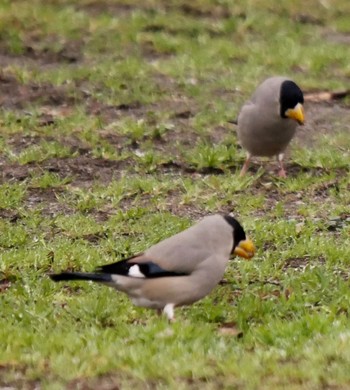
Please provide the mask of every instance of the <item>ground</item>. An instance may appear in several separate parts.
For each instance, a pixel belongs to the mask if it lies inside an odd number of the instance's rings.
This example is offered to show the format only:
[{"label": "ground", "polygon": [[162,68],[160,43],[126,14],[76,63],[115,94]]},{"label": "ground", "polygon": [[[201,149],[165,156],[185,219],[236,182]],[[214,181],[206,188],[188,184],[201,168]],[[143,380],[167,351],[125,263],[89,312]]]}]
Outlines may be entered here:
[{"label": "ground", "polygon": [[[349,51],[350,35],[350,7],[346,0],[281,3],[276,0],[239,2],[207,0],[185,1],[90,0],[0,1],[0,102],[1,106],[0,167],[0,279],[1,319],[0,388],[37,388],[100,389],[133,388],[342,389],[350,388],[349,277],[350,247],[349,175],[350,149]],[[210,296],[190,308],[178,309],[176,323],[171,325],[151,311],[134,308],[125,297],[101,286],[78,283],[54,285],[46,274],[64,269],[87,270],[123,258],[181,230],[208,213],[233,211],[257,246],[257,254],[251,262],[233,260],[218,288]],[[278,179],[276,161],[256,160],[245,178],[238,175],[245,156],[238,144],[232,120],[260,80],[274,74],[287,74],[301,86],[305,94],[306,126],[300,127],[286,157],[287,179]]]}]

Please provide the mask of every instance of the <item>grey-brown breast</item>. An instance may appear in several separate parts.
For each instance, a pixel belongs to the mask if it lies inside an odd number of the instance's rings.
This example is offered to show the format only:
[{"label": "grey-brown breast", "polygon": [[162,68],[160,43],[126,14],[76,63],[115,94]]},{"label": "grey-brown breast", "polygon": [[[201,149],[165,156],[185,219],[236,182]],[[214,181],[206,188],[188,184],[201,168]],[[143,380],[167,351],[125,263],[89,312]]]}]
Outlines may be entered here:
[{"label": "grey-brown breast", "polygon": [[293,137],[297,127],[297,122],[282,118],[280,114],[280,92],[282,83],[288,79],[284,77],[273,77],[266,80],[256,89],[251,98],[242,108],[238,117],[238,137],[241,144],[250,154],[258,156],[272,156],[283,152]]}]

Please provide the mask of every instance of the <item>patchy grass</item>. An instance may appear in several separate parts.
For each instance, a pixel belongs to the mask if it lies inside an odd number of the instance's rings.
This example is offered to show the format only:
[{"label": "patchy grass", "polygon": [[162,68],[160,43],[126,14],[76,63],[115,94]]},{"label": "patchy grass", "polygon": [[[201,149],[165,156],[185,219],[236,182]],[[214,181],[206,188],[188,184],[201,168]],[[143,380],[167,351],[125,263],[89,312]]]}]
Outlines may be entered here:
[{"label": "patchy grass", "polygon": [[[1,1],[0,32],[1,171],[0,188],[0,286],[1,312],[0,341],[0,386],[15,388],[167,388],[308,389],[331,388],[344,389],[350,387],[349,278],[350,246],[349,135],[350,111],[349,100],[306,103],[307,125],[300,130],[287,159],[288,179],[277,179],[275,162],[256,161],[245,179],[238,176],[245,154],[238,148],[234,128],[230,123],[259,81],[272,74],[289,74],[306,92],[347,88],[350,72],[349,31],[350,3],[344,0],[303,2],[198,0],[194,1],[78,0],[26,1]],[[177,309],[177,323],[170,325],[153,312],[132,306],[126,297],[107,288],[87,283],[52,284],[46,273],[66,269],[92,270],[95,266],[124,258],[184,229],[204,214],[234,211],[257,246],[257,256],[250,262],[232,260],[221,284],[211,295],[189,308]]]}]

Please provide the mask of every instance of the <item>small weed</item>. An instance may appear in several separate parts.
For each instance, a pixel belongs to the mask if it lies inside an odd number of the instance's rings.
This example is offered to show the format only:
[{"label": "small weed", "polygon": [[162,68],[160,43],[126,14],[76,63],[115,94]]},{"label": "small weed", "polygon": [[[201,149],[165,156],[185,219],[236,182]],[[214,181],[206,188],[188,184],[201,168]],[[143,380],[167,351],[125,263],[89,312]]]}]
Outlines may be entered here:
[{"label": "small weed", "polygon": [[206,168],[223,170],[228,162],[232,160],[232,154],[228,147],[222,144],[216,145],[211,145],[205,142],[200,142],[196,145],[195,149],[188,154],[187,158],[192,166],[199,170],[206,169]]},{"label": "small weed", "polygon": [[42,175],[34,177],[31,179],[30,184],[32,187],[45,188],[52,188],[64,186],[72,181],[72,178],[66,177],[67,178],[62,178],[57,175],[58,174],[48,172],[44,172]]},{"label": "small weed", "polygon": [[63,158],[72,156],[71,148],[63,146],[57,142],[46,142],[44,141],[38,145],[34,145],[29,147],[25,149],[17,155],[13,153],[9,154],[12,161],[15,161],[23,165],[33,162],[42,162],[50,158]]}]

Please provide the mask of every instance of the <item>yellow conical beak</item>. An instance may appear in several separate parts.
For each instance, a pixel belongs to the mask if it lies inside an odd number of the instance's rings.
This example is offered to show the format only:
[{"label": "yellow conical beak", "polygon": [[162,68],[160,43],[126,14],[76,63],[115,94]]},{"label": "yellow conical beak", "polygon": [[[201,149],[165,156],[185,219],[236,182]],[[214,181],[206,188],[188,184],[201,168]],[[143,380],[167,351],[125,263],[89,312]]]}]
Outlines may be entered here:
[{"label": "yellow conical beak", "polygon": [[234,254],[244,258],[246,259],[250,259],[254,256],[255,252],[255,247],[253,243],[250,239],[245,239],[247,240],[240,241],[239,243],[234,250]]},{"label": "yellow conical beak", "polygon": [[296,121],[300,124],[298,125],[303,125],[305,120],[305,118],[303,106],[301,103],[299,103],[292,109],[290,109],[286,110],[285,114],[287,117]]}]

